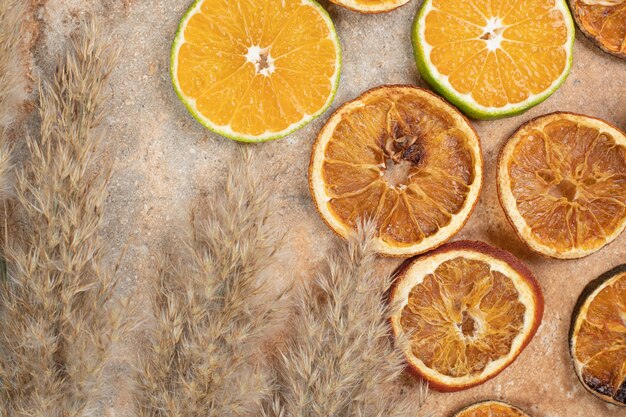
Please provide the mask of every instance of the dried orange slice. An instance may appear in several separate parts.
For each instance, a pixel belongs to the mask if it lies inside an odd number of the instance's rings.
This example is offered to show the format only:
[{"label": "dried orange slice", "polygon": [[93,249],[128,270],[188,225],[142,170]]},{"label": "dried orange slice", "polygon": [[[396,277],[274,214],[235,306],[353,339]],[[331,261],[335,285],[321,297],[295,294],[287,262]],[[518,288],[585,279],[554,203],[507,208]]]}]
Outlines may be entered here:
[{"label": "dried orange slice", "polygon": [[326,11],[313,0],[257,0],[253,1],[197,0],[181,21],[172,49],[171,62],[171,76],[176,92],[193,116],[206,127],[221,135],[240,141],[257,142],[280,138],[305,125],[323,112],[331,103],[338,85],[341,59],[339,42],[332,22]]},{"label": "dried orange slice", "polygon": [[378,13],[387,12],[397,8],[409,2],[409,0],[330,0],[331,2],[347,8],[351,10],[363,13]]},{"label": "dried orange slice", "polygon": [[626,227],[626,136],[616,128],[601,120],[571,113],[557,113],[537,118],[522,126],[511,138],[502,150],[499,161],[497,182],[500,199],[509,220],[523,241],[533,250],[550,257],[568,259],[583,257],[597,251],[615,239]]},{"label": "dried orange slice", "polygon": [[467,407],[456,413],[453,417],[528,417],[530,416],[518,408],[506,403],[498,401],[483,401]]},{"label": "dried orange slice", "polygon": [[574,310],[570,332],[570,350],[578,377],[587,390],[605,401],[626,407],[626,263],[609,271],[590,283],[583,291]]},{"label": "dried orange slice", "polygon": [[394,335],[408,334],[409,340],[405,354],[411,371],[426,380],[433,389],[441,391],[458,391],[478,385],[494,377],[514,361],[531,340],[541,322],[544,303],[541,289],[531,272],[511,254],[480,242],[459,241],[445,245],[434,251],[408,261],[397,271],[397,278],[390,296],[390,304],[399,308],[390,318]]},{"label": "dried orange slice", "polygon": [[626,59],[626,0],[569,0],[571,9],[575,19],[581,31],[596,44],[605,51],[621,58]]},{"label": "dried orange slice", "polygon": [[413,44],[417,66],[423,78],[439,92],[469,116],[480,119],[492,119],[518,114],[545,100],[559,88],[567,77],[571,69],[575,31],[574,24],[565,0],[526,0],[522,1],[466,0],[425,0],[415,19],[413,30]]},{"label": "dried orange slice", "polygon": [[462,228],[475,206],[481,189],[483,164],[478,136],[467,120],[454,108],[433,93],[413,86],[384,86],[369,91],[338,109],[320,132],[312,150],[309,177],[310,190],[319,212],[326,223],[340,236],[347,237],[361,219],[373,218],[379,228],[375,244],[379,253],[390,256],[408,256],[427,251],[442,244]]}]

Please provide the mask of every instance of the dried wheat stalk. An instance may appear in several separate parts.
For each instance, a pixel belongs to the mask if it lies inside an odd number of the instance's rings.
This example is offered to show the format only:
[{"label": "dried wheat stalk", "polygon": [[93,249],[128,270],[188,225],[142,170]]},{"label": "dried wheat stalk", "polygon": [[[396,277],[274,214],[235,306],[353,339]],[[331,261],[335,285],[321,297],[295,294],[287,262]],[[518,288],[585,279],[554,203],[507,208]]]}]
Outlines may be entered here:
[{"label": "dried wheat stalk", "polygon": [[405,394],[398,384],[403,374],[404,364],[401,341],[395,344],[391,341],[388,321],[391,311],[383,299],[392,278],[375,273],[376,256],[372,244],[373,225],[369,223],[361,226],[346,246],[341,246],[328,257],[326,270],[320,272],[313,283],[305,288],[293,314],[292,326],[288,330],[290,337],[278,356],[276,370],[277,376],[275,401],[267,407],[265,415],[280,417],[415,417],[425,397],[425,387]]},{"label": "dried wheat stalk", "polygon": [[0,284],[0,417],[40,416],[53,417],[78,417],[92,412],[91,406],[100,398],[102,370],[112,344],[119,335],[128,329],[128,322],[120,317],[122,311],[114,294],[116,280],[111,270],[105,267],[103,245],[98,236],[109,173],[96,152],[101,136],[95,129],[103,118],[104,99],[103,89],[115,62],[115,51],[104,39],[95,22],[89,21],[83,24],[57,69],[52,83],[44,83],[40,92],[40,128],[36,138],[27,138],[28,154],[23,169],[18,172],[15,189],[16,211],[21,230],[8,233],[6,245],[8,278]]},{"label": "dried wheat stalk", "polygon": [[194,211],[191,224],[192,234],[184,246],[188,250],[168,256],[159,271],[153,298],[155,323],[146,346],[150,346],[138,375],[137,406],[140,417],[232,417],[259,414],[262,400],[271,392],[271,384],[267,374],[259,365],[259,355],[266,335],[276,324],[280,313],[273,296],[263,271],[274,261],[277,248],[277,237],[268,222],[269,207],[267,186],[251,172],[250,154],[245,152],[230,165],[224,187],[207,196]]},{"label": "dried wheat stalk", "polygon": [[15,86],[19,84],[19,53],[21,28],[25,9],[25,2],[18,0],[0,0],[0,200],[4,199],[10,194],[11,188],[10,173],[12,169],[11,154],[5,134],[5,129],[12,119],[15,108]]}]

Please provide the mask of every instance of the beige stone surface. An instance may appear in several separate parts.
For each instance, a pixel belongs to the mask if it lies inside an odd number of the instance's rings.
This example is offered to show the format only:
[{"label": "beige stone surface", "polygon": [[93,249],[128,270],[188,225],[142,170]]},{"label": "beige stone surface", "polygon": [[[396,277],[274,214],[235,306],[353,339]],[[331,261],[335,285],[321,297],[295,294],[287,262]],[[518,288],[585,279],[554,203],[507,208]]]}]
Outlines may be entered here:
[{"label": "beige stone surface", "polygon": [[[112,248],[112,261],[127,243],[130,247],[121,261],[122,292],[136,295],[138,303],[145,302],[159,249],[185,228],[190,201],[224,177],[227,162],[237,145],[204,129],[189,116],[171,88],[169,77],[169,50],[178,22],[192,0],[51,0],[33,10],[41,26],[41,35],[33,48],[34,76],[49,74],[55,57],[69,33],[76,28],[78,16],[88,10],[102,16],[111,33],[111,43],[121,47],[121,56],[110,86],[110,113],[105,122],[105,152],[115,165],[107,202],[107,215],[103,235]],[[614,417],[626,415],[626,410],[605,404],[586,393],[577,380],[570,362],[566,338],[574,302],[586,283],[617,264],[626,262],[626,234],[594,256],[578,261],[547,260],[529,252],[510,228],[497,200],[495,185],[495,164],[498,151],[510,134],[526,120],[555,110],[569,110],[603,118],[626,130],[626,62],[606,55],[577,33],[573,72],[562,88],[551,99],[520,116],[499,121],[474,123],[483,141],[486,182],[478,207],[465,228],[456,238],[482,240],[513,252],[531,267],[544,289],[546,303],[544,321],[534,340],[515,363],[494,379],[477,388],[453,394],[431,393],[425,408],[438,416],[450,416],[455,409],[475,401],[491,398],[502,399],[522,407],[536,417]],[[275,211],[289,239],[281,265],[277,265],[277,281],[287,274],[308,279],[335,238],[319,218],[307,190],[307,169],[311,145],[317,133],[334,108],[372,87],[392,83],[414,83],[425,86],[416,71],[410,41],[410,26],[420,1],[415,0],[389,14],[365,16],[322,2],[334,20],[342,44],[344,61],[340,88],[331,110],[310,125],[282,140],[253,147],[261,166],[258,173],[276,189]],[[113,367],[116,380],[106,407],[106,416],[131,416],[127,385],[129,365],[142,346],[138,336],[119,345]],[[382,267],[391,270],[401,261],[381,259]]]}]

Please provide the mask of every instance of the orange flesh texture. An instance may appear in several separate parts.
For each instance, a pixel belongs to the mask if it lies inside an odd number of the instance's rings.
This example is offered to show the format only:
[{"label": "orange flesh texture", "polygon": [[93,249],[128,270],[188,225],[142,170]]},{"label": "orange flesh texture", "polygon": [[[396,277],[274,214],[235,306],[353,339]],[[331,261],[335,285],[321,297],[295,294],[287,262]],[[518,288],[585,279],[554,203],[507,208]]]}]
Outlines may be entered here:
[{"label": "orange flesh texture", "polygon": [[582,378],[587,386],[598,393],[611,397],[626,404],[626,273],[622,273],[616,280],[601,290],[591,302],[583,323],[578,332],[575,348],[575,358],[582,366]]},{"label": "orange flesh texture", "polygon": [[579,0],[575,5],[576,10],[580,23],[589,34],[594,37],[604,46],[610,51],[618,53],[626,54],[626,2],[613,6],[593,5],[589,5]]},{"label": "orange flesh texture", "polygon": [[526,307],[518,299],[519,294],[510,278],[496,271],[492,271],[486,262],[461,258],[455,258],[441,264],[433,273],[425,276],[423,282],[411,289],[407,305],[402,310],[401,325],[412,337],[411,351],[414,356],[422,361],[429,368],[451,377],[460,377],[470,375],[480,375],[489,363],[509,354],[514,338],[522,332]]},{"label": "orange flesh texture", "polygon": [[488,403],[475,407],[471,407],[471,409],[462,411],[454,417],[526,417],[526,414],[505,404],[495,403]]},{"label": "orange flesh texture", "polygon": [[[303,116],[315,114],[324,107],[333,89],[332,78],[337,66],[337,51],[330,35],[328,26],[316,8],[296,0],[253,0],[242,1],[220,0],[204,0],[199,13],[192,16],[183,32],[185,40],[178,55],[178,78],[183,94],[195,100],[199,112],[215,124],[221,126],[230,125],[233,131],[251,135],[258,135],[268,132],[279,132],[302,120]],[[252,46],[258,46],[274,60],[275,70],[268,76],[258,72],[253,62],[247,60],[246,55]]]},{"label": "orange flesh texture", "polygon": [[[559,78],[566,68],[568,59],[565,47],[568,39],[567,25],[561,11],[555,9],[555,0],[526,0],[522,2],[498,0],[433,0],[433,10],[426,16],[425,36],[426,42],[433,47],[429,59],[441,74],[448,77],[449,82],[458,93],[469,95],[479,104],[486,107],[500,107],[525,101],[532,95],[544,92]],[[489,48],[489,40],[502,36],[500,46]],[[498,22],[493,29],[488,23]]]},{"label": "orange flesh texture", "polygon": [[354,228],[359,218],[375,218],[381,239],[397,246],[416,244],[448,224],[463,207],[475,175],[474,168],[475,161],[464,133],[457,129],[450,115],[419,96],[406,94],[387,97],[383,89],[381,94],[368,97],[363,106],[345,115],[336,127],[326,148],[322,174],[330,200],[328,204],[335,217]]},{"label": "orange flesh texture", "polygon": [[567,251],[575,248],[592,249],[604,244],[605,237],[615,232],[626,216],[626,147],[617,145],[614,138],[593,128],[567,120],[558,120],[548,124],[541,130],[535,128],[525,134],[514,149],[508,168],[511,180],[511,190],[516,200],[519,212],[531,229],[534,236],[538,241],[559,251]]}]

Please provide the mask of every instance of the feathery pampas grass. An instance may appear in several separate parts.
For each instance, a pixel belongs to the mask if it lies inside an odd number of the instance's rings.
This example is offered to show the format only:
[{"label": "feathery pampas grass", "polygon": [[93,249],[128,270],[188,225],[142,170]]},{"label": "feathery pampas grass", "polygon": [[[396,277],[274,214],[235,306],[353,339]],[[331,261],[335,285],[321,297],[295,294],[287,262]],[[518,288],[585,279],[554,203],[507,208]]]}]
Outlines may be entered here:
[{"label": "feathery pampas grass", "polygon": [[271,382],[259,361],[266,336],[279,323],[282,296],[274,294],[263,271],[275,260],[278,238],[268,222],[270,207],[268,186],[251,171],[250,155],[246,150],[230,164],[224,186],[203,199],[192,213],[191,236],[185,243],[185,251],[168,256],[159,269],[152,300],[156,316],[141,368],[138,373],[136,404],[140,417],[232,417],[260,414],[262,401],[271,393]]},{"label": "feathery pampas grass", "polygon": [[26,3],[22,0],[0,0],[0,200],[6,199],[11,190],[10,172],[12,167],[10,150],[5,133],[6,128],[12,118],[13,111],[15,110],[14,101],[15,86],[19,84],[18,79],[20,73],[19,66],[20,29],[23,22],[22,20]]},{"label": "feathery pampas grass", "polygon": [[56,71],[53,83],[44,83],[40,90],[40,128],[36,138],[27,138],[28,154],[24,167],[17,175],[15,190],[15,209],[20,230],[8,233],[6,247],[8,277],[0,286],[0,417],[24,416],[77,417],[92,413],[91,407],[100,397],[103,367],[113,341],[128,329],[129,322],[121,317],[124,303],[115,296],[116,280],[112,270],[104,266],[103,244],[98,236],[109,173],[96,152],[101,136],[95,129],[102,120],[104,104],[103,89],[114,64],[116,54],[92,19],[83,23]]},{"label": "feathery pampas grass", "polygon": [[416,417],[425,397],[426,388],[421,385],[418,391],[408,392],[398,384],[403,375],[404,361],[401,341],[394,344],[390,337],[390,329],[387,321],[392,309],[383,300],[392,280],[390,276],[382,276],[375,272],[376,258],[372,245],[373,225],[366,222],[350,239],[347,246],[343,245],[328,256],[326,269],[320,272],[313,283],[305,288],[294,309],[292,323],[288,331],[290,336],[278,355],[276,370],[276,392],[273,402],[266,407],[265,416],[277,417]]}]

